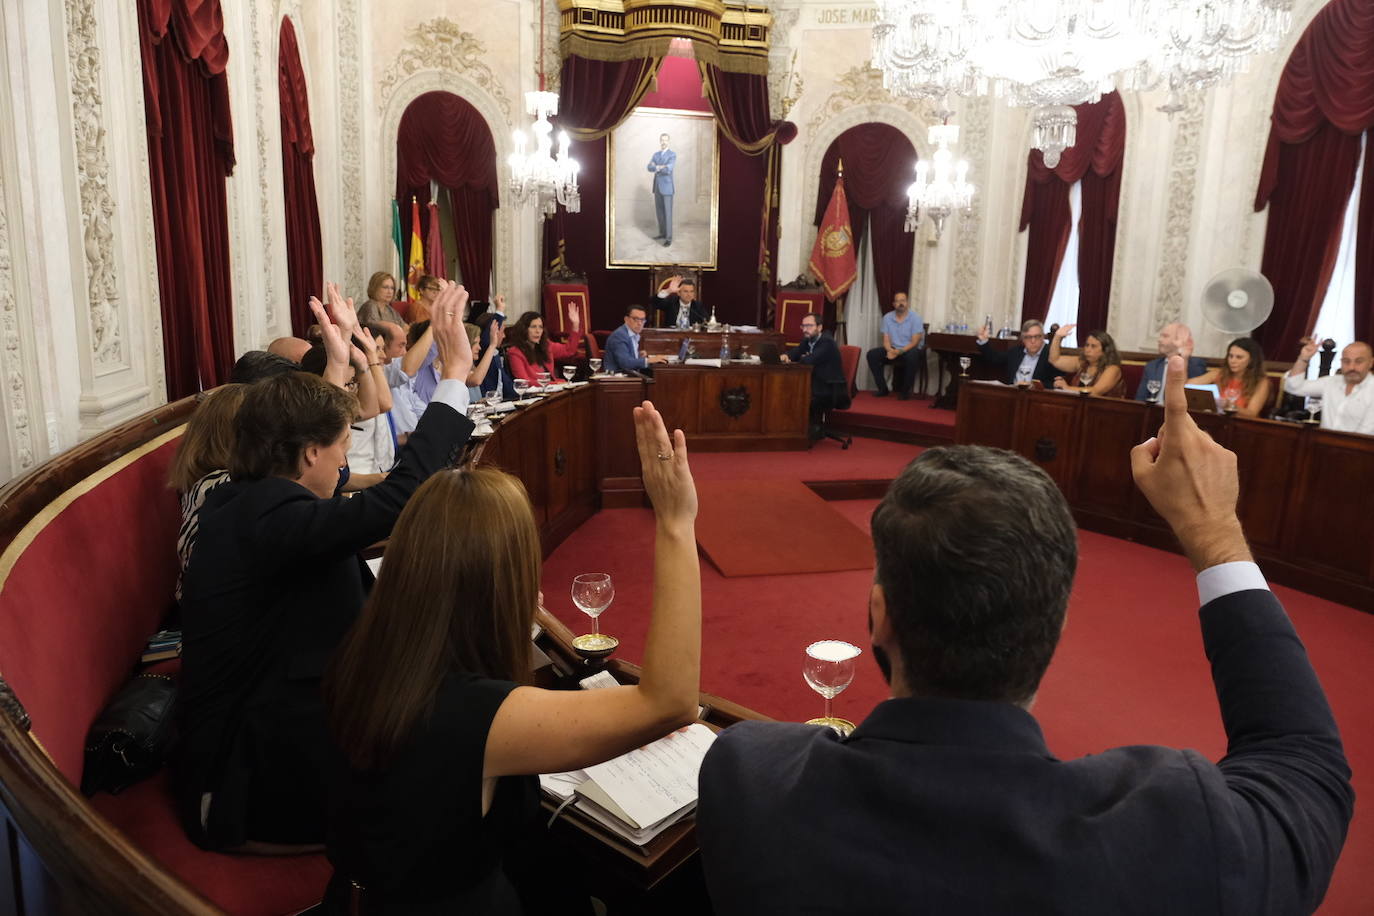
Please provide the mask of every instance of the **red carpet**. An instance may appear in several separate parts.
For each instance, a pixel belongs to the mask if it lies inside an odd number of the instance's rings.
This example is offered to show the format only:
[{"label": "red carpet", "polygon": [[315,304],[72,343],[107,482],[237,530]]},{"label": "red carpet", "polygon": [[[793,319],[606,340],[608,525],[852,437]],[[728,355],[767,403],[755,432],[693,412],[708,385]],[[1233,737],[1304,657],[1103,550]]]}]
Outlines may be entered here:
[{"label": "red carpet", "polygon": [[832,413],[831,425],[839,429],[850,430],[860,434],[866,431],[881,431],[909,435],[939,442],[953,442],[956,411],[935,409],[931,406],[933,402],[929,396],[913,398],[904,401],[891,394],[883,398],[877,398],[872,391],[859,391],[850,408]]},{"label": "red carpet", "polygon": [[690,462],[696,481],[739,479],[777,479],[780,468],[786,468],[786,479],[809,481],[850,480],[891,480],[923,450],[922,446],[856,437],[850,449],[845,450],[832,440],[820,440],[808,451],[782,452],[692,452]]},{"label": "red carpet", "polygon": [[[1151,743],[1193,748],[1215,760],[1224,753],[1225,741],[1196,622],[1196,595],[1191,571],[1183,557],[1088,532],[1079,532],[1081,555],[1066,631],[1034,709],[1054,753],[1072,758],[1122,744]],[[866,603],[873,576],[869,570],[750,578],[724,578],[708,563],[702,563],[704,627],[702,686],[772,716],[797,721],[821,714],[823,700],[805,685],[801,672],[804,646],[820,638],[840,638],[867,648]],[[1374,658],[1374,617],[1281,587],[1274,587],[1304,641],[1331,700],[1342,731],[1360,803],[1322,915],[1368,914],[1374,894],[1374,816],[1363,810],[1374,793],[1374,694],[1368,688],[1369,659]],[[571,537],[545,563],[544,586],[548,608],[579,632],[590,631],[589,621],[571,605],[568,589],[575,574],[604,567],[616,576],[617,601],[601,618],[602,630],[622,638],[621,656],[641,661],[651,598],[653,514],[639,509],[602,511]],[[859,721],[887,692],[867,650],[852,686],[835,700],[835,713]],[[767,455],[772,475],[812,478],[809,454]],[[865,531],[874,500],[830,503]],[[704,473],[702,457],[734,460],[748,456],[693,456],[699,479]],[[855,449],[884,444],[855,439]]]},{"label": "red carpet", "polygon": [[725,577],[801,574],[874,568],[872,540],[838,511],[798,480],[699,480],[697,485],[699,508],[696,529],[697,544]]}]

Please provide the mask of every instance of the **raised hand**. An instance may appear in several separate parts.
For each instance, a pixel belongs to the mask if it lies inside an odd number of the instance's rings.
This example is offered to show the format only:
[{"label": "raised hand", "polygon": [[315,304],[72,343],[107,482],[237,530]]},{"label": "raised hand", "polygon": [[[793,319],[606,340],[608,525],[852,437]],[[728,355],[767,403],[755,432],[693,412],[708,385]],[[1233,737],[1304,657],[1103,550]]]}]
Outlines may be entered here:
[{"label": "raised hand", "polygon": [[1238,479],[1236,456],[1203,432],[1188,413],[1184,387],[1186,383],[1186,360],[1180,354],[1168,358],[1164,391],[1165,419],[1158,436],[1135,447],[1131,452],[1132,472],[1137,485],[1158,513],[1170,524],[1197,571],[1226,562],[1251,559],[1237,515]]},{"label": "raised hand", "polygon": [[1319,342],[1313,337],[1303,337],[1300,342],[1303,344],[1299,358],[1305,361],[1310,361],[1316,354],[1320,347]]},{"label": "raised hand", "polygon": [[1067,324],[1065,325],[1061,325],[1056,331],[1054,335],[1056,339],[1062,339],[1068,336],[1076,326],[1076,324]]},{"label": "raised hand", "polygon": [[474,363],[470,342],[463,320],[469,295],[463,286],[444,280],[437,280],[441,287],[433,302],[430,329],[438,349],[438,355],[443,364],[442,375],[444,379],[466,380]]},{"label": "raised hand", "polygon": [[976,338],[979,343],[985,343],[989,338],[989,331],[985,324],[978,328],[976,335]]},{"label": "raised hand", "polygon": [[346,338],[353,335],[359,323],[352,298],[344,299],[336,284],[330,282],[327,286],[327,295],[329,302],[329,311],[332,319]]},{"label": "raised hand", "polygon": [[568,314],[568,320],[572,331],[576,332],[580,330],[581,322],[581,308],[573,308]]},{"label": "raised hand", "polygon": [[360,324],[354,331],[353,337],[359,347],[366,356],[369,364],[378,362],[377,350],[379,345],[370,330]]},{"label": "raised hand", "polygon": [[342,388],[351,376],[350,365],[352,347],[337,325],[333,323],[323,303],[317,297],[311,297],[309,305],[317,320],[327,357],[327,363],[323,378]]},{"label": "raised hand", "polygon": [[675,275],[669,279],[666,290],[669,294],[676,294],[680,287],[683,277],[680,275]]},{"label": "raised hand", "polygon": [[492,321],[489,338],[491,347],[495,348],[500,347],[503,342],[505,334],[503,323]]},{"label": "raised hand", "polygon": [[503,314],[505,313],[505,299],[504,295],[496,295],[493,301],[497,312]]},{"label": "raised hand", "polygon": [[653,505],[659,526],[691,525],[697,515],[697,499],[694,482],[689,468],[685,434],[679,429],[674,431],[670,439],[661,415],[650,401],[644,401],[642,406],[634,408],[635,431],[645,489]]}]

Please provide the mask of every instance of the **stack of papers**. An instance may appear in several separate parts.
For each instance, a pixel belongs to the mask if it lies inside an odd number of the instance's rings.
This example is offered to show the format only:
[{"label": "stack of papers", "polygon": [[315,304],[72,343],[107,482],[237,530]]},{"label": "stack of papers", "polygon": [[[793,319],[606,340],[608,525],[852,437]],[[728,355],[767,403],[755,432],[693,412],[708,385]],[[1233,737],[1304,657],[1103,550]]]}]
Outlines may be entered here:
[{"label": "stack of papers", "polygon": [[685,360],[685,365],[699,366],[722,367],[722,360],[718,358],[711,359],[705,358],[690,358]]},{"label": "stack of papers", "polygon": [[697,801],[697,780],[702,760],[716,736],[710,728],[698,722],[638,749],[609,761],[578,771],[540,776],[541,788],[561,801],[576,797],[574,805],[579,811],[611,832],[637,846],[645,846],[656,836],[694,811]]}]

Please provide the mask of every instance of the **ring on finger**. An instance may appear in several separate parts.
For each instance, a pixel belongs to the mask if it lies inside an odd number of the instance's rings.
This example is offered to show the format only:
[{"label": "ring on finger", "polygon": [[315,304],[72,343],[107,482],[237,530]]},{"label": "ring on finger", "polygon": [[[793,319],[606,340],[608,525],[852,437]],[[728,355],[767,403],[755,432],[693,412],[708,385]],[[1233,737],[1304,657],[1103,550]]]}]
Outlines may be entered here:
[{"label": "ring on finger", "polygon": [[660,452],[655,456],[660,460],[671,460],[673,456],[672,456],[671,452],[667,454]]}]

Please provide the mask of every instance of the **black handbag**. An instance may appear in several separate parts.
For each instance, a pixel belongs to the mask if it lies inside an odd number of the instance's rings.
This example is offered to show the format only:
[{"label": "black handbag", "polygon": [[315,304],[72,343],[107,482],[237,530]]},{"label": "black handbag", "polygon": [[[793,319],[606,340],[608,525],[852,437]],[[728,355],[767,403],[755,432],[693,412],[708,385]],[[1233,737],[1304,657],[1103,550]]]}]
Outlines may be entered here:
[{"label": "black handbag", "polygon": [[176,739],[175,711],[177,688],[173,678],[159,674],[139,674],[129,681],[105,708],[89,730],[87,737],[81,791],[88,796],[102,790],[115,794],[154,773],[167,759]]}]

